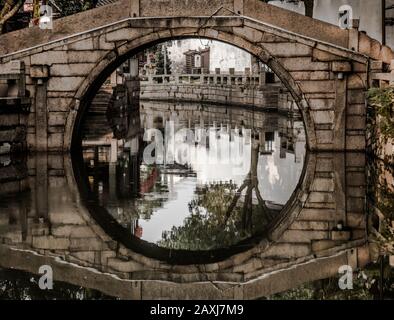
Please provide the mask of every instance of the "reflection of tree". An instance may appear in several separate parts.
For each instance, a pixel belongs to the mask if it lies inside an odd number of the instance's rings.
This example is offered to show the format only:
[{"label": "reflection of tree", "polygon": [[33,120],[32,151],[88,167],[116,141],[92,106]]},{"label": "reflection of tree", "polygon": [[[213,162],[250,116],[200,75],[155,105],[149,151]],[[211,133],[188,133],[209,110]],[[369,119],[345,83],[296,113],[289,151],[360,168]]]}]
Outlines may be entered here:
[{"label": "reflection of tree", "polygon": [[[273,212],[266,206],[265,202],[262,198],[258,186],[257,172],[258,154],[258,143],[252,147],[251,169],[242,185],[238,188],[235,184],[229,183],[223,183],[207,185],[197,191],[197,198],[189,204],[190,216],[186,218],[183,225],[179,227],[174,227],[169,231],[163,233],[163,240],[159,242],[159,245],[174,249],[205,250],[220,247],[229,246],[251,236],[257,231],[262,231],[271,220],[273,216]],[[237,205],[245,188],[246,192],[242,206]],[[253,190],[254,190],[258,201],[258,205],[253,205]]]},{"label": "reflection of tree", "polygon": [[252,211],[253,189],[258,201],[259,211],[270,221],[273,217],[270,210],[267,207],[261,195],[259,188],[259,183],[257,175],[257,171],[259,152],[259,144],[254,142],[252,148],[251,161],[251,169],[243,183],[234,196],[230,205],[227,210],[226,215],[226,220],[229,219],[240,198],[241,198],[242,192],[246,189],[245,197],[243,206],[242,215],[242,230],[250,230],[252,227]]},{"label": "reflection of tree", "polygon": [[371,242],[377,244],[377,254],[383,256],[394,255],[394,195],[393,188],[390,181],[394,180],[394,168],[381,161],[377,161],[369,164],[369,176],[370,180],[368,184],[369,188],[369,193],[371,201],[370,206],[376,216],[372,217],[378,220],[374,223],[370,224]]},{"label": "reflection of tree", "polygon": [[[226,222],[226,204],[230,201],[233,196],[236,185],[229,183],[224,184],[217,184],[207,185],[197,190],[197,198],[189,203],[189,210],[191,214],[186,218],[183,225],[179,227],[174,227],[169,231],[163,232],[163,239],[158,244],[164,247],[175,249],[202,250],[210,249],[218,246],[229,246],[242,237],[239,231],[241,222],[239,218],[240,214],[235,214]],[[237,208],[235,211],[240,212]]]},{"label": "reflection of tree", "polygon": [[[386,263],[382,269],[380,263],[376,263],[370,265],[363,270],[360,270],[354,273],[353,280],[353,290],[341,290],[338,285],[338,277],[329,278],[308,283],[296,288],[294,288],[285,292],[273,295],[268,299],[279,300],[305,300],[309,299],[318,300],[358,300],[385,299],[392,299],[394,296],[394,275],[390,266]],[[379,280],[383,278],[383,283]]]}]

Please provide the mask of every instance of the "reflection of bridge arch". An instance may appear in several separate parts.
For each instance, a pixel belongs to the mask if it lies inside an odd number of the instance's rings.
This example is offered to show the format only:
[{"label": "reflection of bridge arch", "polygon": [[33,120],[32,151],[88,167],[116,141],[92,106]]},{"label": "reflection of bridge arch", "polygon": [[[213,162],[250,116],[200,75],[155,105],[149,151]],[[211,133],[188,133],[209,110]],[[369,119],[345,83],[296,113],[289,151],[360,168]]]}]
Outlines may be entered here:
[{"label": "reflection of bridge arch", "polygon": [[[304,204],[299,198],[300,213],[286,226],[279,223],[279,230],[271,235],[276,240],[271,242],[264,241],[249,250],[235,254],[221,261],[186,265],[172,265],[137,252],[124,245],[122,239],[113,237],[105,226],[100,227],[96,218],[81,205],[81,196],[77,189],[69,158],[60,156],[52,156],[47,159],[48,173],[45,177],[53,187],[43,194],[35,182],[43,178],[46,162],[39,154],[36,161],[29,161],[29,173],[40,173],[31,177],[32,198],[40,212],[27,212],[28,218],[40,214],[45,210],[48,224],[38,223],[24,218],[24,214],[14,212],[18,207],[11,204],[10,209],[0,212],[0,254],[0,267],[19,269],[35,273],[42,264],[49,264],[53,267],[55,279],[103,291],[108,294],[137,299],[160,298],[246,298],[257,298],[292,288],[305,282],[337,275],[338,267],[345,264],[355,267],[364,265],[368,260],[368,251],[365,247],[365,217],[363,209],[357,207],[363,182],[358,172],[363,166],[363,154],[350,154],[345,168],[342,160],[343,155],[336,153],[328,153],[321,155],[310,155],[308,180],[299,187],[304,190]],[[347,224],[352,230],[351,234],[340,234],[331,228],[341,218],[330,203],[330,198],[340,198],[343,191],[336,181],[323,183],[324,177],[328,177],[335,166],[335,172],[352,177],[353,184],[345,188],[348,197],[347,202],[350,212],[345,213]],[[9,214],[19,218],[11,225],[4,224]],[[49,205],[43,206],[46,201]],[[119,276],[114,278],[111,274]]]}]

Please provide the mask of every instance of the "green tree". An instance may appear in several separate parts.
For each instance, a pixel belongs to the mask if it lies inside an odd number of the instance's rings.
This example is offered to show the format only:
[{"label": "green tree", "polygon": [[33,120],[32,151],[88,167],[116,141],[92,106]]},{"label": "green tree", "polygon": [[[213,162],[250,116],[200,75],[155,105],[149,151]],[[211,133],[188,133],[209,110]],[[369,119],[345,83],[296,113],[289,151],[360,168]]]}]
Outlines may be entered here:
[{"label": "green tree", "polygon": [[[183,225],[179,227],[174,227],[169,231],[163,233],[163,240],[159,242],[159,245],[173,249],[200,250],[206,250],[233,245],[238,242],[264,230],[274,217],[275,212],[268,208],[259,191],[257,173],[259,144],[254,142],[252,150],[251,163],[251,168],[244,181],[240,187],[232,183],[222,183],[207,185],[198,190],[196,199],[189,203],[190,216],[186,218]],[[253,204],[253,190],[256,195],[259,204]],[[241,199],[244,190],[246,195]]]},{"label": "green tree", "polygon": [[0,33],[2,33],[5,23],[15,15],[19,10],[22,6],[24,2],[23,0],[0,0]]},{"label": "green tree", "polygon": [[60,10],[62,12],[60,12],[62,16],[66,16],[78,13],[79,12],[85,11],[93,8],[96,7],[98,1],[96,0],[56,0],[55,3]]},{"label": "green tree", "polygon": [[169,57],[167,46],[165,44],[157,46],[156,57],[157,64],[156,65],[156,74],[160,75],[167,74],[171,74],[171,61]]},{"label": "green tree", "polygon": [[[59,11],[61,16],[65,16],[70,15],[93,8],[97,5],[98,0],[54,0],[50,1],[46,0],[44,1],[40,1],[41,4],[45,4],[47,3],[52,6]],[[24,0],[0,0],[0,33],[2,33],[5,25],[8,20],[15,16],[22,7],[25,2]]]}]

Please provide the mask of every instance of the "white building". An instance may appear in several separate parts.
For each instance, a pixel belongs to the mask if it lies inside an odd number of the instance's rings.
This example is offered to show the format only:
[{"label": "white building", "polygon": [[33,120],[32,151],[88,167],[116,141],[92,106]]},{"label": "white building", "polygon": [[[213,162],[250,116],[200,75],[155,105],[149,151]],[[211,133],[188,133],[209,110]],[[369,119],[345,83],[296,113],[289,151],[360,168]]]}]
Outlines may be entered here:
[{"label": "white building", "polygon": [[216,68],[220,68],[223,73],[228,72],[228,68],[234,68],[236,72],[243,72],[247,68],[251,68],[251,55],[247,52],[234,46],[222,42],[205,39],[185,39],[173,41],[172,46],[168,48],[170,60],[172,61],[172,73],[182,73],[185,63],[185,59],[184,52],[191,50],[197,50],[200,48],[210,47],[210,71],[214,72]]},{"label": "white building", "polygon": [[[388,8],[394,5],[394,0],[315,0],[314,14],[314,18],[333,24],[338,24],[339,8],[343,5],[350,5],[353,10],[353,19],[360,19],[360,31],[365,31],[370,36],[381,42],[383,37],[383,20],[385,15],[389,18],[394,16],[394,9],[386,10],[385,14],[384,13],[383,6]],[[303,14],[304,14],[305,10],[303,2],[295,3],[288,3],[280,1],[273,1],[269,3],[275,5]],[[394,48],[394,27],[390,26],[386,26],[386,44]]]}]

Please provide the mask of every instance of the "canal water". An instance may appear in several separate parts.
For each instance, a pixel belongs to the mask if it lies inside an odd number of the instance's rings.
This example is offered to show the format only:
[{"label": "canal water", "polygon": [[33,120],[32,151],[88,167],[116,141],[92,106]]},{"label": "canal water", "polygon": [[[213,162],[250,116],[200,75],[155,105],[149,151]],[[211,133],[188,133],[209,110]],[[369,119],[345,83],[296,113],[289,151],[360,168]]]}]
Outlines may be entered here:
[{"label": "canal water", "polygon": [[[366,166],[365,155],[308,154],[306,150],[306,135],[301,117],[297,112],[277,112],[210,104],[141,101],[139,105],[126,108],[122,111],[86,117],[81,136],[81,148],[71,155],[47,154],[4,156],[0,157],[0,299],[106,299],[135,297],[125,289],[129,280],[138,280],[138,285],[145,281],[171,281],[189,284],[188,291],[193,290],[193,284],[203,279],[236,285],[261,276],[272,271],[285,269],[289,266],[303,268],[314,275],[301,280],[295,275],[287,279],[286,285],[270,292],[263,286],[254,290],[252,297],[262,299],[286,299],[393,298],[394,282],[389,255],[374,259],[371,253],[355,274],[353,291],[338,288],[339,274],[324,268],[311,271],[302,265],[309,259],[318,259],[318,254],[298,253],[311,244],[333,250],[333,246],[339,244],[345,249],[365,245],[370,225],[387,238],[376,238],[374,249],[379,257],[382,248],[389,245],[390,237],[375,212],[378,203],[384,203],[383,214],[392,209],[392,171],[385,166],[371,165],[367,191],[364,182],[348,181],[354,201],[325,194],[324,199],[332,209],[323,211],[313,222],[301,221],[280,242],[261,267],[252,257],[252,265],[240,263],[242,269],[252,268],[251,273],[227,269],[210,280],[209,268],[229,260],[233,256],[253,249],[258,244],[271,241],[272,229],[278,227],[287,217],[284,213],[302,189],[311,166],[321,184],[333,177],[356,177],[368,175],[352,163],[358,159]],[[342,207],[340,201],[355,208],[346,221],[354,226],[348,238],[328,241],[323,234],[337,231],[344,236],[342,221],[324,216]],[[56,265],[53,291],[43,291],[38,288],[39,269],[42,264]],[[332,171],[321,166],[332,158],[345,159],[345,167],[334,166]],[[147,297],[169,298],[167,291],[151,289]],[[310,197],[317,197],[321,186],[312,184]],[[319,212],[319,200],[311,201],[309,211]],[[368,204],[362,214],[355,214],[359,207],[363,208],[367,199]],[[198,298],[210,298],[197,290]],[[375,188],[377,179],[384,188]],[[331,255],[337,257],[340,253],[333,251]]]},{"label": "canal water", "polygon": [[[256,234],[261,234],[274,216],[278,215],[296,188],[303,169],[305,153],[305,134],[300,117],[218,106],[191,104],[174,104],[159,102],[142,102],[139,110],[129,113],[128,121],[131,125],[121,130],[117,140],[108,142],[104,136],[87,134],[83,141],[83,158],[90,191],[99,204],[121,225],[128,229],[131,235],[159,246],[172,249],[199,250],[217,249],[233,245]],[[115,154],[116,159],[111,159],[111,153]]]}]

